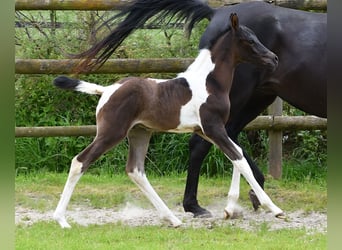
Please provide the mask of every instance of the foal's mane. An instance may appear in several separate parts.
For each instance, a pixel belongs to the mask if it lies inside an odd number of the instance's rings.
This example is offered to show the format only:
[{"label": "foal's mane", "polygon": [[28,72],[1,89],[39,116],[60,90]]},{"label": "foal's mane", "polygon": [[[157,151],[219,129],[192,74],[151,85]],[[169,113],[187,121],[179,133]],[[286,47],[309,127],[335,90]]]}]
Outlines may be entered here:
[{"label": "foal's mane", "polygon": [[[225,27],[222,29],[218,29],[217,32],[218,33],[212,34],[214,36],[211,36],[209,41],[206,41],[206,44],[208,44],[204,47],[202,48],[206,48],[210,50],[211,50],[214,45],[216,44],[217,40],[232,29],[230,23],[229,18],[227,18],[227,24],[223,26]],[[199,43],[201,44],[201,42]],[[199,46],[201,47],[201,45]]]}]

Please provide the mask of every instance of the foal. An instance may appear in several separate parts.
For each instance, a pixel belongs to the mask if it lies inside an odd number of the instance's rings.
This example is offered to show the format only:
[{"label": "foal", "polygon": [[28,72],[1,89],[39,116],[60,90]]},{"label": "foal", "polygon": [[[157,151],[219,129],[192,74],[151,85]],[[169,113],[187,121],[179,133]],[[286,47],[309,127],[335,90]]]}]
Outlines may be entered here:
[{"label": "foal", "polygon": [[54,84],[60,88],[101,95],[96,111],[97,134],[93,142],[84,150],[73,158],[68,178],[60,200],[54,214],[54,218],[63,228],[70,227],[65,218],[65,212],[75,186],[79,179],[92,163],[107,151],[116,145],[127,136],[129,144],[129,154],[126,169],[128,175],[138,186],[159,212],[161,218],[166,219],[175,227],[181,226],[181,222],[165,204],[154,190],[146,177],[144,169],[144,162],[150,138],[153,131],[182,133],[189,132],[194,132],[219,147],[233,164],[233,175],[225,213],[226,218],[233,216],[236,211],[237,202],[239,195],[239,175],[243,175],[251,186],[261,203],[271,210],[276,217],[283,217],[283,211],[274,204],[256,181],[240,147],[235,144],[228,136],[225,129],[225,124],[228,120],[230,107],[229,94],[235,66],[241,62],[248,62],[274,70],[278,63],[276,55],[263,46],[251,30],[244,26],[239,26],[238,18],[235,13],[230,16],[230,27],[217,37],[210,48],[202,49],[197,57],[187,70],[171,80],[160,80],[129,77],[106,87],[62,76],[55,79]]}]

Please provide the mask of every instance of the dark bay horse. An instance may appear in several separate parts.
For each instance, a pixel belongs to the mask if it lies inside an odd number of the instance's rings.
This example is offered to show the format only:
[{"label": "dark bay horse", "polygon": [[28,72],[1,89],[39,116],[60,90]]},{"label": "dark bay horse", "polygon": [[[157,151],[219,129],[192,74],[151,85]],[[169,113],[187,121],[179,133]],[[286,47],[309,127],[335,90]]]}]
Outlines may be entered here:
[{"label": "dark bay horse", "polygon": [[[201,38],[199,49],[210,46],[220,32],[226,28],[229,23],[225,17],[228,13],[235,12],[239,14],[240,23],[245,25],[253,30],[263,44],[277,54],[279,58],[279,65],[276,71],[272,73],[248,64],[240,64],[236,70],[230,95],[231,106],[229,119],[225,127],[228,134],[233,141],[237,143],[237,137],[244,127],[271,104],[277,96],[299,109],[311,114],[323,117],[327,117],[327,58],[326,54],[327,32],[327,15],[323,13],[313,13],[274,6],[263,2],[249,2],[213,9],[201,1],[197,0],[136,0],[128,7],[120,12],[117,16],[113,16],[111,21],[125,15],[125,18],[108,36],[80,56],[86,59],[83,64],[84,68],[100,65],[105,62],[126,37],[135,29],[140,27],[154,15],[156,22],[171,16],[176,17],[180,20],[186,19],[189,24],[190,29],[199,21],[205,18],[210,19],[210,23]],[[200,169],[202,163],[212,144],[195,134],[190,141],[190,160],[183,204],[185,211],[192,212],[195,216],[210,215],[208,211],[199,206],[197,199],[197,191]],[[260,186],[264,187],[264,176],[250,157],[243,152]],[[259,203],[251,189],[250,196],[254,209],[258,209]],[[99,55],[95,64],[90,66],[89,62],[95,55]]]},{"label": "dark bay horse", "polygon": [[210,46],[201,49],[198,56],[185,72],[178,74],[177,78],[166,80],[158,80],[149,78],[129,77],[109,86],[103,86],[62,76],[55,79],[54,84],[58,87],[93,94],[101,95],[96,111],[97,134],[93,142],[80,153],[73,158],[68,178],[59,202],[54,214],[54,218],[63,228],[70,227],[65,217],[66,209],[76,184],[83,174],[96,159],[116,145],[127,136],[129,144],[129,154],[126,167],[126,172],[130,178],[141,190],[159,212],[160,217],[168,221],[175,227],[181,226],[181,222],[171,211],[161,199],[150,184],[145,174],[144,167],[144,162],[152,132],[173,132],[180,133],[193,132],[219,147],[233,165],[233,175],[227,203],[225,210],[225,217],[235,216],[239,194],[240,173],[244,176],[255,192],[259,200],[277,217],[284,217],[283,211],[274,204],[255,179],[247,161],[242,154],[242,149],[229,138],[225,129],[225,125],[228,120],[230,107],[229,94],[236,65],[242,62],[252,63],[271,72],[278,66],[278,59],[276,55],[261,44],[253,32],[245,26],[240,26],[237,15],[233,13],[228,18],[230,25],[213,39]]}]

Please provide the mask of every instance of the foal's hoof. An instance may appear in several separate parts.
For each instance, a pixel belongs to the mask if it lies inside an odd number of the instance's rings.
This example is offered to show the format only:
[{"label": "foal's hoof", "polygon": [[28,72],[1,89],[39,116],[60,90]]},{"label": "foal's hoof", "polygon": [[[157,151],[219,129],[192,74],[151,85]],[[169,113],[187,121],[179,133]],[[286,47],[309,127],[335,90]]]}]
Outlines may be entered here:
[{"label": "foal's hoof", "polygon": [[230,218],[230,214],[225,210],[224,211],[224,219],[227,220]]},{"label": "foal's hoof", "polygon": [[224,211],[224,218],[225,220],[232,219],[236,219],[243,216],[243,215],[242,211],[235,211],[232,213],[230,213],[225,210]]},{"label": "foal's hoof", "polygon": [[177,218],[172,218],[174,219],[170,220],[171,223],[173,228],[177,228],[181,226],[182,225],[182,221]]},{"label": "foal's hoof", "polygon": [[254,191],[251,189],[249,192],[249,196],[250,200],[252,203],[254,210],[255,211],[257,211],[261,204],[256,195]]},{"label": "foal's hoof", "polygon": [[281,212],[283,213],[276,214],[275,217],[281,219],[285,220],[286,218],[286,217],[285,213]]},{"label": "foal's hoof", "polygon": [[63,228],[71,228],[71,227],[68,223],[64,217],[59,217],[55,216],[57,217],[54,216],[54,219],[58,222],[62,229]]}]

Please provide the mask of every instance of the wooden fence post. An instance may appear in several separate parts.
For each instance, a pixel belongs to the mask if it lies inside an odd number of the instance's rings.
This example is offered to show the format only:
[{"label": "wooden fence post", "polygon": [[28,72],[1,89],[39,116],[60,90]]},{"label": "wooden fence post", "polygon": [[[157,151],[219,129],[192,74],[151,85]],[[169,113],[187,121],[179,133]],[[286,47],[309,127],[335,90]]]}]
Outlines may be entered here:
[{"label": "wooden fence post", "polygon": [[[272,177],[276,179],[280,179],[282,174],[282,134],[283,134],[281,130],[269,130],[269,164],[268,169],[269,173]],[[283,106],[283,102],[278,96],[273,103],[269,106],[268,111],[269,115],[273,116],[273,120],[275,116],[281,116],[282,114]]]}]

